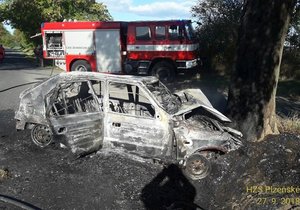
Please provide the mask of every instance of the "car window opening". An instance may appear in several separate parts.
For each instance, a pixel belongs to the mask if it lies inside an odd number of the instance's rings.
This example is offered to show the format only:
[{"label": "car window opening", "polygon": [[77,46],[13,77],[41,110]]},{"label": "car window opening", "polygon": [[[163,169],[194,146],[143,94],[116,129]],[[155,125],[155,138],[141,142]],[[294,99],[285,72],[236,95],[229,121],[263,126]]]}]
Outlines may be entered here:
[{"label": "car window opening", "polygon": [[95,99],[93,95],[93,91],[88,83],[89,82],[72,82],[74,83],[69,83],[61,84],[56,97],[52,106],[52,110],[51,114],[55,116],[56,116],[79,113],[84,112],[96,112],[102,109],[98,102]]},{"label": "car window opening", "polygon": [[154,96],[158,101],[164,109],[166,111],[170,114],[174,114],[174,113],[178,112],[179,109],[181,105],[181,103],[180,99],[171,93],[166,86],[164,86],[161,82],[157,81],[158,82],[150,83],[146,84],[147,87]]},{"label": "car window opening", "polygon": [[140,89],[138,86],[126,84],[112,82],[110,83],[109,84],[109,111],[121,113],[136,116],[141,116],[154,118],[155,114],[155,110],[150,101]]}]

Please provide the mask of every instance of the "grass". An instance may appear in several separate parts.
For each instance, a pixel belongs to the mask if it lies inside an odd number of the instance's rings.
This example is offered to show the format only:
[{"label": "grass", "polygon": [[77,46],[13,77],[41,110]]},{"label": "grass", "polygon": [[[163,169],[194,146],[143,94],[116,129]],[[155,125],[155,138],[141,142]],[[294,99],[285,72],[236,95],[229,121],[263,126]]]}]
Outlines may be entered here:
[{"label": "grass", "polygon": [[290,117],[286,118],[285,118],[278,116],[277,117],[277,123],[278,129],[280,133],[292,133],[298,135],[300,135],[300,118],[299,114],[295,114]]}]

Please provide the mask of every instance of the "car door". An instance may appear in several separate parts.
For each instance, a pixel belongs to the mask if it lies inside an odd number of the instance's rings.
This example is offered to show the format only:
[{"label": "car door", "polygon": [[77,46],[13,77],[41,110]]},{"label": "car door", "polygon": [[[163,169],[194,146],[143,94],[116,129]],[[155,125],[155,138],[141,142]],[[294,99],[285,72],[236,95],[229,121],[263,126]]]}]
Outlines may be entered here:
[{"label": "car door", "polygon": [[99,102],[99,99],[93,90],[92,85],[90,81],[78,81],[74,82],[73,81],[59,84],[53,93],[48,97],[47,108],[47,115],[54,134],[63,136],[66,144],[71,148],[72,152],[78,155],[82,155],[93,152],[99,149],[103,142],[103,132],[104,128],[103,119],[103,112]]},{"label": "car door", "polygon": [[159,158],[168,154],[170,154],[171,142],[169,132],[169,125],[167,119],[161,119],[157,112],[156,108],[147,94],[140,86],[122,83],[113,82],[109,82],[108,87],[108,94],[109,104],[107,108],[106,124],[107,128],[107,139],[115,146],[128,151],[132,153],[147,157],[155,157]]}]

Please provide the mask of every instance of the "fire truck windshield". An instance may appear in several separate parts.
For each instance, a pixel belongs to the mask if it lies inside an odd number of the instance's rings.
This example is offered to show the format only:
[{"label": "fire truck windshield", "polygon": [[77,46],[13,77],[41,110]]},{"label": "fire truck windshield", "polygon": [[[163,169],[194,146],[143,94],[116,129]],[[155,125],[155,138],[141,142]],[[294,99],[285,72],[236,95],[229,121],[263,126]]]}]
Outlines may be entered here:
[{"label": "fire truck windshield", "polygon": [[181,105],[181,102],[179,98],[171,93],[167,87],[162,83],[158,81],[156,82],[146,84],[147,87],[153,95],[162,106],[169,114],[172,114],[177,113]]},{"label": "fire truck windshield", "polygon": [[186,22],[185,28],[187,36],[188,39],[190,40],[194,40],[196,38],[195,31],[193,27],[191,22],[187,23]]}]

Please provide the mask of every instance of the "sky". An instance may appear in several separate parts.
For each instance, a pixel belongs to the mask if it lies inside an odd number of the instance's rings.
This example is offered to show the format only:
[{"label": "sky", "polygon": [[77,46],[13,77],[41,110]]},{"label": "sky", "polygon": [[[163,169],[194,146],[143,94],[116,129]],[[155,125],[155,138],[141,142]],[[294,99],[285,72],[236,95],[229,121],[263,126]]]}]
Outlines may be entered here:
[{"label": "sky", "polygon": [[164,0],[166,1],[160,0],[101,0],[97,0],[97,2],[103,2],[107,6],[110,13],[115,21],[124,21],[147,20],[154,20],[175,19],[191,19],[191,7],[196,4],[197,0]]},{"label": "sky", "polygon": [[[97,2],[101,2],[106,5],[110,13],[115,21],[125,21],[148,20],[156,20],[177,19],[192,19],[190,11],[192,6],[196,5],[197,0],[164,0],[166,1],[160,0],[101,0],[97,0]],[[13,29],[9,26],[5,26],[12,34]]]}]

